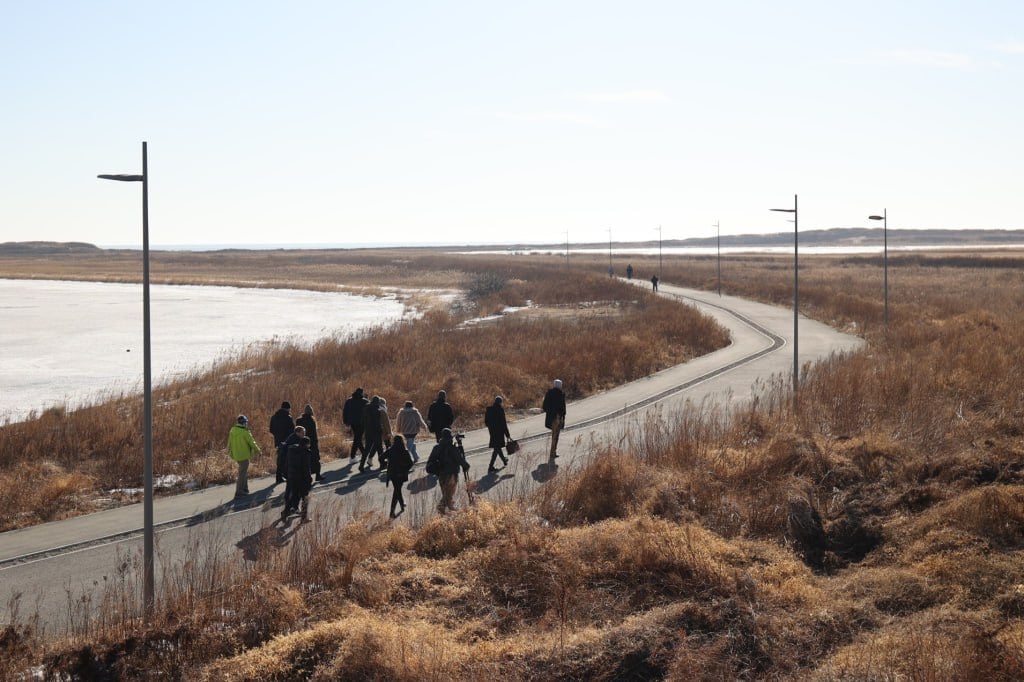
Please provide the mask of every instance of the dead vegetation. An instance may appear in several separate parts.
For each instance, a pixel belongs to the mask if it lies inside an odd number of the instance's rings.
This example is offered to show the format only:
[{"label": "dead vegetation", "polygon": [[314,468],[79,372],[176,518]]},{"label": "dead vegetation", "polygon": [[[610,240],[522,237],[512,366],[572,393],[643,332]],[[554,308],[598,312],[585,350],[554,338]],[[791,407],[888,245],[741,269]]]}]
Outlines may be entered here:
[{"label": "dead vegetation", "polygon": [[[816,314],[867,334],[866,351],[813,366],[805,375],[798,413],[784,382],[770,383],[765,399],[724,423],[711,405],[650,419],[578,473],[556,476],[536,492],[405,527],[368,514],[339,529],[315,521],[284,546],[265,546],[249,561],[200,562],[160,598],[159,616],[144,628],[127,612],[65,640],[43,641],[27,621],[11,627],[0,641],[9,672],[40,663],[50,676],[136,678],[157,672],[171,679],[524,679],[804,679],[1015,680],[1024,676],[1024,488],[1022,477],[1024,384],[1019,372],[1024,323],[1019,305],[1024,286],[1018,274],[965,260],[938,270],[915,260],[890,272],[893,297],[889,330],[882,329],[873,262],[827,260],[807,265],[808,299]],[[784,292],[785,267],[771,263],[730,284],[733,293]],[[677,269],[699,280],[699,262]]]}]

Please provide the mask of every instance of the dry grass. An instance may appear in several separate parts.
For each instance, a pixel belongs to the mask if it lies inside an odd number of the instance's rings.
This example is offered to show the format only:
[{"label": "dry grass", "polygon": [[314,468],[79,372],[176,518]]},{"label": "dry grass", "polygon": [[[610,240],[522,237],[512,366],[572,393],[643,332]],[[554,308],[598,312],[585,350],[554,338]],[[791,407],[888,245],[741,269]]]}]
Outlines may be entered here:
[{"label": "dry grass", "polygon": [[[569,398],[577,398],[626,382],[710,351],[727,343],[726,333],[696,312],[600,276],[580,273],[567,283],[564,269],[527,263],[514,270],[494,259],[462,259],[463,272],[453,273],[451,260],[426,255],[390,272],[401,284],[422,284],[439,271],[450,284],[466,284],[477,296],[462,300],[455,312],[432,308],[422,318],[344,338],[328,338],[308,350],[295,347],[254,348],[211,369],[157,388],[154,395],[154,470],[157,476],[175,474],[202,487],[234,480],[233,464],[224,452],[227,429],[239,413],[247,414],[256,439],[269,452],[268,418],[284,398],[296,405],[312,403],[318,415],[322,457],[328,460],[345,449],[339,417],[345,400],[356,385],[390,400],[393,412],[408,398],[425,410],[440,388],[447,390],[461,429],[481,427],[484,409],[501,393],[512,416],[538,407],[551,378],[562,377]],[[123,498],[108,491],[142,486],[137,454],[141,449],[141,398],[125,396],[72,411],[50,409],[31,421],[0,426],[0,531],[122,503]],[[561,315],[539,319],[511,316],[497,323],[462,326],[464,318],[484,310],[529,302],[558,307]],[[298,287],[320,275],[330,256],[289,256],[274,272],[287,273]],[[330,276],[358,276],[363,263],[375,261],[368,253],[357,264],[339,263],[330,268]],[[256,459],[250,473],[264,474],[274,466],[272,453]],[[219,266],[225,255],[195,254],[194,258],[210,267]],[[241,254],[234,268],[243,275],[250,260],[273,256]],[[600,301],[615,314],[593,316],[593,301]],[[95,276],[116,275],[116,258]],[[197,274],[181,265],[174,277],[189,278]],[[479,277],[497,280],[481,292]],[[38,468],[40,461],[53,462],[53,468]],[[185,257],[166,253],[176,263]]]},{"label": "dry grass", "polygon": [[[44,642],[23,622],[0,639],[10,671],[43,661],[47,674],[85,677],[99,669],[124,679],[159,673],[171,679],[631,679],[1016,680],[1024,676],[1024,444],[1024,379],[1019,374],[1024,286],[1003,261],[896,259],[891,328],[882,330],[870,259],[815,261],[807,267],[808,304],[827,319],[864,332],[871,344],[861,354],[816,365],[807,372],[799,411],[794,413],[784,381],[766,383],[764,400],[725,421],[711,404],[644,421],[577,473],[561,474],[537,491],[403,528],[371,515],[337,527],[316,522],[284,544],[267,542],[254,562],[209,559],[160,597],[160,617],[143,629],[128,608],[123,619],[96,619],[73,640]],[[750,260],[742,280],[765,296],[786,297],[784,262]],[[702,263],[677,270],[699,281]]]}]

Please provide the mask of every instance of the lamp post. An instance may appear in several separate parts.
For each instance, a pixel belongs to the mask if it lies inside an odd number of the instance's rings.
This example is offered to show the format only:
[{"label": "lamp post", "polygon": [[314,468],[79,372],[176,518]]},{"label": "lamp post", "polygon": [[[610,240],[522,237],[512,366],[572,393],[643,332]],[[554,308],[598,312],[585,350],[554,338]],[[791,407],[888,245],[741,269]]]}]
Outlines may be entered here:
[{"label": "lamp post", "polygon": [[143,510],[144,518],[144,613],[147,621],[152,614],[154,603],[154,555],[153,491],[152,418],[152,381],[150,315],[149,236],[148,209],[148,177],[147,142],[142,141],[142,174],[100,174],[97,178],[126,182],[142,182],[142,236],[143,258],[143,350],[144,372],[144,460],[143,464],[144,492]]},{"label": "lamp post", "polygon": [[565,231],[566,243],[566,266],[568,272],[569,266],[569,234],[568,230]]},{"label": "lamp post", "polygon": [[883,273],[884,309],[884,325],[887,330],[889,317],[888,302],[888,287],[887,264],[887,209],[883,209],[883,216],[871,215],[868,219],[875,220],[879,220],[883,221]]},{"label": "lamp post", "polygon": [[663,277],[662,268],[663,264],[662,259],[662,227],[660,224],[657,229],[659,233],[659,272],[658,270],[659,277]]},{"label": "lamp post", "polygon": [[791,209],[783,209],[775,208],[769,210],[779,212],[792,213],[794,217],[794,296],[793,300],[794,316],[794,332],[793,336],[794,344],[793,387],[794,395],[794,405],[797,401],[799,376],[798,333],[799,329],[798,324],[799,297],[798,290],[798,195],[794,195],[794,207]]},{"label": "lamp post", "polygon": [[608,228],[609,240],[609,276],[614,276],[613,268],[612,263],[612,232],[611,228]]},{"label": "lamp post", "polygon": [[715,225],[716,229],[717,255],[716,269],[717,277],[717,283],[718,295],[722,296],[721,287],[721,256],[720,233],[720,223],[716,221]]}]

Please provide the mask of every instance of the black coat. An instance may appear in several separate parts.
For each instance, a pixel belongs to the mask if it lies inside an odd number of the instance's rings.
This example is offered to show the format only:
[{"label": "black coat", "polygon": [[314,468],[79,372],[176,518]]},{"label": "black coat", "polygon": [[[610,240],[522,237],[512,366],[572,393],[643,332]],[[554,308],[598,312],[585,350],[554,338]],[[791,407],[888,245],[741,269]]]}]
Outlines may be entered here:
[{"label": "black coat", "polygon": [[457,446],[451,440],[442,440],[435,445],[428,460],[428,469],[435,469],[431,462],[436,462],[437,475],[441,477],[459,474],[460,469],[468,472],[470,466],[466,460],[463,449]]},{"label": "black coat", "polygon": [[434,401],[428,409],[427,422],[431,433],[439,434],[445,428],[450,428],[455,420],[454,412],[450,404],[446,402]]},{"label": "black coat", "polygon": [[545,427],[550,429],[554,421],[555,416],[561,416],[564,425],[564,418],[566,414],[566,405],[564,392],[559,388],[553,387],[547,391],[543,401],[542,408],[545,413]]},{"label": "black coat", "polygon": [[354,392],[350,398],[346,400],[343,409],[343,421],[344,425],[361,427],[362,423],[363,413],[370,401],[360,392]]},{"label": "black coat", "polygon": [[397,444],[390,446],[386,453],[387,469],[387,477],[394,485],[400,485],[408,480],[410,472],[413,466],[413,462],[411,454],[407,448],[403,447],[398,447]]},{"label": "black coat", "polygon": [[280,407],[271,417],[269,429],[273,435],[275,442],[275,446],[283,443],[294,430],[295,423],[288,410]]},{"label": "black coat", "polygon": [[365,436],[368,442],[380,441],[382,430],[381,421],[382,417],[379,399],[376,398],[369,402],[364,409],[362,419]]},{"label": "black coat", "polygon": [[286,465],[288,488],[296,497],[303,497],[308,494],[312,486],[312,451],[300,443],[288,447]]},{"label": "black coat", "polygon": [[500,404],[495,403],[488,407],[485,412],[484,422],[489,432],[489,447],[494,448],[503,448],[506,444],[506,440],[511,438],[507,423],[505,411]]},{"label": "black coat", "polygon": [[306,436],[311,440],[311,447],[313,451],[318,452],[318,445],[317,424],[315,418],[311,415],[303,414],[296,420],[295,425],[304,427],[306,431]]}]

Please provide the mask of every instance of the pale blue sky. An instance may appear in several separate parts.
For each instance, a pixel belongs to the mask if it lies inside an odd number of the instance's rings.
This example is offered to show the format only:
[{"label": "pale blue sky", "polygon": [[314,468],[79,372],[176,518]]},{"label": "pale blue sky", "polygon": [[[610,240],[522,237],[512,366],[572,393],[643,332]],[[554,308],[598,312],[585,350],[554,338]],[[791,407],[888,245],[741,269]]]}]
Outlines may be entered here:
[{"label": "pale blue sky", "polygon": [[97,172],[140,172],[141,140],[149,141],[152,244],[514,242],[605,241],[656,239],[660,223],[664,239],[711,235],[718,220],[724,234],[788,231],[785,216],[767,209],[788,206],[799,192],[802,228],[866,226],[865,216],[888,207],[891,228],[1024,228],[1024,3],[1017,1],[909,1],[529,2],[27,2],[0,0],[0,159],[0,241],[37,239],[139,244],[139,187],[97,180]]}]

